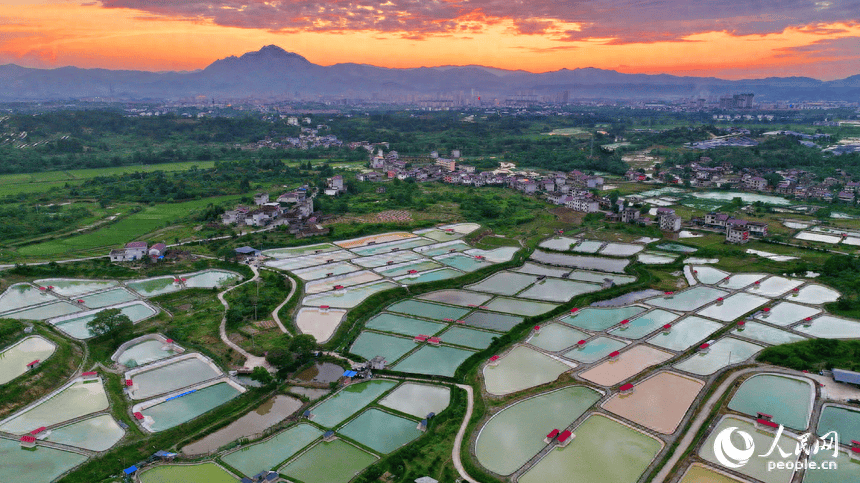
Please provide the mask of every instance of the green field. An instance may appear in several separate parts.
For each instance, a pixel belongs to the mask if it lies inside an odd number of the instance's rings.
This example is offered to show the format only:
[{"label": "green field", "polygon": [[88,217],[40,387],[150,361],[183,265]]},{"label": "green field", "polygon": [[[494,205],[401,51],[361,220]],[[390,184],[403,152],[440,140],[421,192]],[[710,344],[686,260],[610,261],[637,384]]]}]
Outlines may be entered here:
[{"label": "green field", "polygon": [[44,172],[22,174],[0,175],[0,196],[17,194],[49,191],[54,188],[62,187],[67,183],[71,185],[79,184],[88,179],[103,176],[111,176],[137,172],[170,171],[185,171],[196,165],[200,170],[214,167],[214,161],[196,161],[194,162],[187,162],[103,168]]},{"label": "green field", "polygon": [[[24,258],[42,257],[103,255],[108,248],[117,248],[131,241],[143,239],[149,234],[185,219],[192,210],[206,206],[210,203],[239,200],[239,195],[208,198],[183,203],[163,204],[149,207],[125,217],[107,226],[88,233],[21,247],[17,252],[18,256]],[[144,241],[172,243],[173,239],[168,239],[163,234],[162,239]]]}]

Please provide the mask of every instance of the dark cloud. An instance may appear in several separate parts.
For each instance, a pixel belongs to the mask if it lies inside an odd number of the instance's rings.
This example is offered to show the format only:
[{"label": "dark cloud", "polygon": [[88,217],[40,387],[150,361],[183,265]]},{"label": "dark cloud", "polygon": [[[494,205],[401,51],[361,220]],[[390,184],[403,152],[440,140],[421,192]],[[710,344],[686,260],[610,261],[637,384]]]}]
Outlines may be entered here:
[{"label": "dark cloud", "polygon": [[[721,31],[736,35],[761,35],[782,31],[786,28],[860,20],[860,0],[710,0],[706,2],[692,2],[685,0],[417,0],[102,0],[105,8],[128,8],[162,16],[214,21],[217,25],[273,30],[397,32],[412,37],[480,30],[485,25],[510,20],[519,34],[549,34],[566,29],[565,35],[558,35],[558,40],[611,39],[613,43],[676,41],[695,33]],[[581,28],[572,30],[570,23],[580,24]]]}]

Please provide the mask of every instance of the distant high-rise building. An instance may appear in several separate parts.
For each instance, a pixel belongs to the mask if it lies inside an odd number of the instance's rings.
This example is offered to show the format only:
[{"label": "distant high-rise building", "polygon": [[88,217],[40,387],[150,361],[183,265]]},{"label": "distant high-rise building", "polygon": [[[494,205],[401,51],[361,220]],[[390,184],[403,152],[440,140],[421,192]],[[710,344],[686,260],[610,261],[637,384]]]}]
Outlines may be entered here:
[{"label": "distant high-rise building", "polygon": [[731,96],[725,96],[720,98],[720,109],[751,109],[753,106],[754,93],[744,93],[742,94],[735,94]]}]

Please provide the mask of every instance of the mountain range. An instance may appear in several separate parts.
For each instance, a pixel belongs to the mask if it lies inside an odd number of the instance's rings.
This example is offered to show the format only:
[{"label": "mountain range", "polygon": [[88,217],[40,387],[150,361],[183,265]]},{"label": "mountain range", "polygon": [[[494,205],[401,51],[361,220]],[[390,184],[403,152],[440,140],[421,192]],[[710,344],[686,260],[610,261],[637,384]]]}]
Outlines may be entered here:
[{"label": "mountain range", "polygon": [[564,69],[543,73],[532,73],[520,70],[513,71],[481,66],[449,66],[397,69],[350,63],[321,66],[272,44],[257,51],[218,60],[201,70],[189,72],[155,72],[67,67],[48,69],[27,68],[12,64],[0,65],[0,101],[60,100],[98,97],[120,99],[174,99],[195,96],[238,98],[279,99],[326,97],[361,98],[413,95],[429,97],[476,92],[485,97],[504,97],[520,93],[554,95],[567,90],[571,99],[580,98],[654,99],[704,98],[751,91],[758,100],[857,100],[860,96],[860,74],[832,82],[803,77],[772,77],[760,79],[728,80],[711,77],[685,77],[669,75],[627,74],[595,68]]}]

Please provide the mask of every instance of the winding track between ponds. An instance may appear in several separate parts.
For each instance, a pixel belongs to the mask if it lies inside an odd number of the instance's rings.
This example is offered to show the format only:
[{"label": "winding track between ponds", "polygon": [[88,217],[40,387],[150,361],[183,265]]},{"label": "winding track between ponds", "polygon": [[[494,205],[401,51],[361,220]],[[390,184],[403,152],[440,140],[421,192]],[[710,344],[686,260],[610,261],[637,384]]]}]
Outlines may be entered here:
[{"label": "winding track between ponds", "polygon": [[264,357],[260,357],[252,355],[230,340],[227,335],[226,326],[227,310],[229,310],[229,305],[224,296],[229,292],[245,284],[258,280],[260,276],[257,267],[251,265],[250,268],[254,273],[254,277],[242,283],[229,288],[219,293],[217,297],[224,307],[225,311],[220,324],[219,330],[221,339],[226,345],[240,354],[246,359],[244,367],[251,369],[258,367],[262,367],[273,373],[273,368],[268,364]]},{"label": "winding track between ponds", "polygon": [[474,397],[472,387],[468,385],[456,384],[457,387],[464,389],[467,393],[467,406],[463,421],[455,438],[452,454],[452,461],[461,478],[471,483],[479,483],[478,481],[469,476],[462,464],[461,457],[460,458],[462,444],[468,425],[473,413]]},{"label": "winding track between ponds", "polygon": [[[279,311],[287,304],[294,294],[296,289],[296,284],[293,279],[289,276],[285,274],[280,274],[291,284],[291,288],[289,293],[282,303],[275,308],[272,313],[273,318],[281,332],[293,336],[293,334],[285,327],[280,319],[279,315]],[[273,273],[278,273],[277,271],[265,269]],[[252,271],[254,269],[256,274],[256,267],[252,267]]]}]

